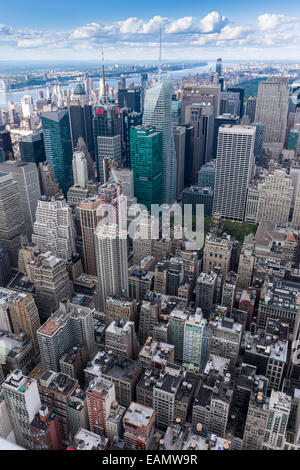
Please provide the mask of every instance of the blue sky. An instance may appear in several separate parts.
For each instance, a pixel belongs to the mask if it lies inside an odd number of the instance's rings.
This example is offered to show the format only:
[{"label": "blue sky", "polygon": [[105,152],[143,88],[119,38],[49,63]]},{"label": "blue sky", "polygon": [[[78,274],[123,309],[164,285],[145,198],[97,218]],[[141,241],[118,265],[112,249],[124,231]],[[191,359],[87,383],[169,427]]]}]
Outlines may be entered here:
[{"label": "blue sky", "polygon": [[141,59],[157,61],[157,43],[160,27],[163,35],[163,58],[168,59],[213,59],[217,56],[221,56],[225,59],[287,59],[300,61],[300,15],[299,0],[284,1],[272,0],[234,1],[230,0],[203,2],[196,0],[183,1],[153,0],[146,2],[139,0],[104,0],[52,0],[48,1],[34,0],[12,0],[1,5],[0,15],[0,60],[37,59],[94,59],[103,45],[106,52],[106,57],[112,60],[136,60]]}]

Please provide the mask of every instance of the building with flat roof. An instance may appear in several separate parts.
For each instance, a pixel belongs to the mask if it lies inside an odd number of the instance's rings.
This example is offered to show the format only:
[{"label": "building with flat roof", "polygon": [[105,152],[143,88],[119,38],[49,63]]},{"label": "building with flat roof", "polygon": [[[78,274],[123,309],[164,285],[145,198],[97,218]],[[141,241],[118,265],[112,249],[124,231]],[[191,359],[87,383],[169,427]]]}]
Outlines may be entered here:
[{"label": "building with flat roof", "polygon": [[241,345],[241,347],[244,351],[244,362],[257,366],[257,374],[264,375],[269,379],[269,387],[275,390],[279,390],[281,385],[285,368],[287,363],[288,347],[288,341],[281,339],[277,335],[268,333],[261,330],[258,330],[257,334],[253,335],[249,332],[245,332]]},{"label": "building with flat roof", "polygon": [[257,317],[257,326],[264,329],[269,318],[274,320],[279,319],[280,321],[289,325],[289,331],[290,339],[296,336],[299,328],[300,318],[299,310],[300,294],[299,284],[297,282],[280,279],[274,277],[265,285],[261,292]]},{"label": "building with flat roof", "polygon": [[208,233],[205,240],[205,244],[203,258],[203,272],[215,271],[216,273],[220,273],[224,275],[230,270],[230,266],[232,253],[232,242],[230,236],[225,234],[220,237],[213,235],[215,234]]},{"label": "building with flat roof", "polygon": [[96,377],[90,381],[86,391],[87,405],[89,420],[89,426],[91,431],[97,434],[106,434],[106,425],[112,403],[115,401],[115,387],[112,382],[107,380],[102,377]]},{"label": "building with flat roof", "polygon": [[31,342],[36,353],[39,350],[37,336],[37,331],[40,326],[40,321],[37,307],[31,294],[22,293],[9,289],[0,288],[0,329],[17,334],[24,333]]},{"label": "building with flat roof", "polygon": [[68,410],[67,408],[69,427],[70,425],[70,434],[72,440],[75,435],[79,430],[81,428],[88,428],[89,424],[88,414],[87,409],[87,403],[86,394],[80,387],[74,390],[70,396],[70,400],[68,404]]},{"label": "building with flat roof", "polygon": [[230,373],[226,372],[225,376],[217,375],[214,372],[204,376],[200,381],[195,394],[195,398],[193,407],[192,418],[193,428],[195,432],[199,432],[204,431],[213,433],[220,437],[225,438],[226,430],[233,399],[234,384]]},{"label": "building with flat roof", "polygon": [[39,379],[38,384],[38,388],[42,404],[48,407],[48,409],[54,409],[58,417],[63,444],[69,441],[71,430],[68,411],[68,405],[71,400],[71,397],[74,391],[79,388],[78,381],[60,372],[54,372],[50,370],[46,370]]},{"label": "building with flat roof", "polygon": [[28,369],[29,364],[34,360],[34,351],[33,346],[28,337],[23,333],[16,334],[10,333],[6,331],[0,330],[0,363],[7,368],[12,371],[16,369],[20,370],[24,373],[26,373]]},{"label": "building with flat roof", "polygon": [[144,345],[141,349],[139,353],[139,360],[144,367],[153,367],[159,369],[163,369],[167,363],[174,363],[174,345],[169,344],[161,342],[154,341],[152,337],[149,336],[146,341]]},{"label": "building with flat roof", "polygon": [[34,445],[34,450],[62,450],[62,445],[58,417],[52,408],[49,411],[48,406],[42,405],[39,411],[35,416],[30,425],[31,432]]},{"label": "building with flat roof", "polygon": [[112,322],[105,330],[105,345],[106,349],[111,351],[116,354],[126,357],[128,359],[132,359],[136,357],[137,351],[137,340],[135,330],[135,326],[134,322],[125,322],[122,320],[118,319]]},{"label": "building with flat roof", "polygon": [[154,433],[155,412],[152,408],[142,405],[138,403],[132,402],[126,412],[123,419],[124,431],[124,441],[130,448],[138,450],[149,450],[151,445]]},{"label": "building with flat roof", "polygon": [[211,327],[210,349],[210,353],[230,359],[231,366],[233,367],[237,360],[239,352],[242,335],[242,325],[239,323],[234,321],[234,319],[223,316],[218,314],[214,315],[211,315],[209,323]]},{"label": "building with flat roof", "polygon": [[88,356],[91,360],[95,351],[94,330],[93,318],[91,309],[73,304],[67,298],[60,302],[59,308],[39,329],[37,333],[43,365],[45,369],[50,369],[54,371],[59,371],[59,361],[70,348],[74,346],[86,346],[88,351]]},{"label": "building with flat roof", "polygon": [[76,445],[76,450],[83,450],[96,451],[100,450],[101,451],[108,450],[109,443],[107,438],[103,435],[100,435],[89,430],[81,428],[74,437],[75,447]]},{"label": "building with flat roof", "polygon": [[16,369],[8,375],[5,381],[2,385],[2,392],[14,433],[15,438],[18,445],[28,450],[34,449],[34,444],[30,427],[30,424],[41,407],[41,402],[38,387],[36,380],[23,376],[21,370]]},{"label": "building with flat roof", "polygon": [[116,400],[123,406],[128,407],[131,401],[135,398],[136,386],[142,372],[142,365],[137,361],[130,360],[118,355],[114,354],[110,351],[106,351],[101,347],[99,351],[95,356],[87,365],[84,371],[87,385],[95,377],[101,377],[115,384]]}]

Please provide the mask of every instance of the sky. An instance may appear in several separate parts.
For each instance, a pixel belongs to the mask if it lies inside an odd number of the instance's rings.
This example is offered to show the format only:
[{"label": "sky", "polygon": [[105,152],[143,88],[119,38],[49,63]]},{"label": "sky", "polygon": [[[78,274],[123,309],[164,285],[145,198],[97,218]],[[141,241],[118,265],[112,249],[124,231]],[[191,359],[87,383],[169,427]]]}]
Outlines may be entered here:
[{"label": "sky", "polygon": [[198,0],[181,1],[175,0],[153,0],[145,2],[137,0],[11,0],[1,5],[0,16],[0,60],[93,60],[100,56],[99,50],[104,47],[106,61],[133,61],[144,60],[156,62],[158,55],[159,30],[162,30],[163,60],[214,60],[217,56],[227,60],[292,60],[300,62],[300,11],[299,0],[238,0],[215,0],[202,2]]}]

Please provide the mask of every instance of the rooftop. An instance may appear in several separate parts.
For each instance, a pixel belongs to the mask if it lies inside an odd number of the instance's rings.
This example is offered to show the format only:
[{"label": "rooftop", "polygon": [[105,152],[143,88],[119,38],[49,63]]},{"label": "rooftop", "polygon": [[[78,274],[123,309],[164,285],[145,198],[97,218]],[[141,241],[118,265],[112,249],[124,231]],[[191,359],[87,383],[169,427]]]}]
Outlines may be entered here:
[{"label": "rooftop", "polygon": [[105,450],[107,447],[108,443],[108,439],[103,435],[99,435],[92,432],[83,428],[81,428],[74,437],[74,439],[77,445],[75,450]]},{"label": "rooftop", "polygon": [[97,377],[90,381],[90,382],[87,389],[87,393],[91,393],[96,392],[101,394],[104,398],[108,396],[112,388],[114,388],[114,387],[113,383],[103,379],[104,378]]},{"label": "rooftop", "polygon": [[258,334],[252,336],[250,332],[245,332],[242,341],[241,346],[245,351],[247,353],[256,354],[266,356],[278,361],[285,362],[287,361],[288,345],[288,341],[280,340],[278,336],[268,334],[261,330]]},{"label": "rooftop", "polygon": [[67,375],[60,372],[55,372],[48,370],[42,374],[39,380],[39,385],[59,394],[64,395],[68,395],[76,386],[76,384],[78,389],[78,381],[72,378]]},{"label": "rooftop", "polygon": [[17,359],[19,355],[20,355],[29,347],[31,347],[31,343],[25,335],[24,333],[16,334],[10,333],[6,331],[0,330],[0,356],[1,360],[0,362],[5,361],[5,357],[9,357]]},{"label": "rooftop", "polygon": [[141,371],[142,367],[140,362],[127,359],[122,356],[117,355],[112,353],[112,351],[105,351],[102,347],[95,356],[92,361],[88,363],[84,371],[85,373],[96,377],[101,375],[118,379],[124,381],[131,382],[136,375]]},{"label": "rooftop", "polygon": [[124,417],[124,427],[127,423],[137,427],[147,427],[153,417],[155,412],[152,408],[142,405],[138,403],[132,402],[129,407]]}]

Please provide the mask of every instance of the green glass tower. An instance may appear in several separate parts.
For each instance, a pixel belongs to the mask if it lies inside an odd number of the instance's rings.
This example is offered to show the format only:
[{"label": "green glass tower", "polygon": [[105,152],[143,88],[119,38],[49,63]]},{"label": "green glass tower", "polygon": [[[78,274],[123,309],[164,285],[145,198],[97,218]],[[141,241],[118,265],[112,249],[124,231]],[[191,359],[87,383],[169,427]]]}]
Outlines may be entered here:
[{"label": "green glass tower", "polygon": [[130,148],[131,170],[133,171],[134,183],[134,194],[137,199],[138,203],[144,204],[150,210],[152,204],[161,204],[163,200],[163,148],[162,133],[156,130],[155,126],[140,125],[130,129]]},{"label": "green glass tower", "polygon": [[53,111],[42,113],[42,128],[43,130],[46,158],[52,169],[59,185],[65,194],[70,186],[73,184],[72,167],[72,158],[73,156],[71,138],[69,119],[67,110],[62,110],[58,111]]}]

